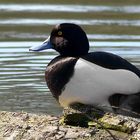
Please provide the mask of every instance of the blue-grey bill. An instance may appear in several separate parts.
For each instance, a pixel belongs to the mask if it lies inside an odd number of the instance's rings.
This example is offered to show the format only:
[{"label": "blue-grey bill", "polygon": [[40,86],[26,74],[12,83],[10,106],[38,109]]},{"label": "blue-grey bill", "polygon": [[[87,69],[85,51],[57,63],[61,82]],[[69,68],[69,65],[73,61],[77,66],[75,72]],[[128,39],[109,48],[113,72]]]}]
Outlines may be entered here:
[{"label": "blue-grey bill", "polygon": [[44,43],[38,46],[34,46],[29,49],[31,51],[40,51],[48,49],[51,49],[52,47],[51,43],[50,42],[50,37],[49,37],[43,42]]}]

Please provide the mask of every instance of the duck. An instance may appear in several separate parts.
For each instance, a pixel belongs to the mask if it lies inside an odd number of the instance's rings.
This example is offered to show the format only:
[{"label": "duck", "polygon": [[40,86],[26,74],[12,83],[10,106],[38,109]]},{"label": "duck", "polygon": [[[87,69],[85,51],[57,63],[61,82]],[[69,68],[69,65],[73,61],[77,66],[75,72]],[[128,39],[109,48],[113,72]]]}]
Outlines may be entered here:
[{"label": "duck", "polygon": [[[42,51],[48,49],[52,49],[56,51],[59,55],[57,56],[47,65],[45,73],[45,78],[47,85],[55,99],[57,100],[62,107],[68,107],[76,103],[80,103],[86,105],[97,106],[100,108],[104,108],[105,106],[110,109],[114,112],[131,116],[138,116],[140,117],[140,70],[135,66],[129,62],[125,59],[115,54],[108,52],[97,51],[93,52],[89,52],[89,47],[90,49],[88,38],[84,30],[79,25],[72,23],[62,23],[55,26],[52,30],[49,37],[40,45],[31,47],[29,51]],[[123,109],[128,110],[130,111],[124,111]],[[132,115],[131,112],[136,112]]]}]

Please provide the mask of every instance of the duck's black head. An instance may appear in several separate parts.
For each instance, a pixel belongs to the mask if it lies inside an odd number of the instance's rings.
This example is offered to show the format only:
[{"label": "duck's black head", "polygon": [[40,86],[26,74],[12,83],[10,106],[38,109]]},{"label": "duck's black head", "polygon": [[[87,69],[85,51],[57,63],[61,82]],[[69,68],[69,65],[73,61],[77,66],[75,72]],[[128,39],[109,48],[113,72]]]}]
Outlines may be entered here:
[{"label": "duck's black head", "polygon": [[86,34],[81,27],[75,24],[69,23],[63,23],[58,25],[57,25],[52,29],[50,37],[39,47],[33,48],[31,48],[31,50],[36,51],[38,51],[51,48],[55,50],[61,54],[59,55],[66,56],[81,56],[87,54],[89,49],[89,44],[88,39],[86,35]]}]

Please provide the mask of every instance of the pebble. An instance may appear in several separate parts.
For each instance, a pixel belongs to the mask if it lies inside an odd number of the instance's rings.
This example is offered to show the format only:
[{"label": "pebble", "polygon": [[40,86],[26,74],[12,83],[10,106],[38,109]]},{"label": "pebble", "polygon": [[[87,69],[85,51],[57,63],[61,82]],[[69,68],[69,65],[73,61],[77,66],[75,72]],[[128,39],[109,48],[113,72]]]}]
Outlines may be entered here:
[{"label": "pebble", "polygon": [[46,126],[45,128],[46,132],[53,132],[58,130],[58,126]]},{"label": "pebble", "polygon": [[66,134],[65,137],[65,139],[74,139],[78,138],[79,135],[78,132],[74,132],[73,130],[69,129]]}]

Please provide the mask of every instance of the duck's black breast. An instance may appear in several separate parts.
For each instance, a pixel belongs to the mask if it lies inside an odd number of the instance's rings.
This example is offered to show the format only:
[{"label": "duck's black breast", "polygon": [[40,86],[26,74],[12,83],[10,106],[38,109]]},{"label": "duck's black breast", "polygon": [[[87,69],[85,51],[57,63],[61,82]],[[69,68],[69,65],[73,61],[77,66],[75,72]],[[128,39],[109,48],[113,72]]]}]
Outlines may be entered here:
[{"label": "duck's black breast", "polygon": [[55,98],[58,99],[59,96],[72,76],[74,72],[74,67],[78,59],[79,58],[73,57],[65,57],[59,56],[57,57],[50,62],[47,67],[45,73],[45,77],[47,85],[50,90]]}]

